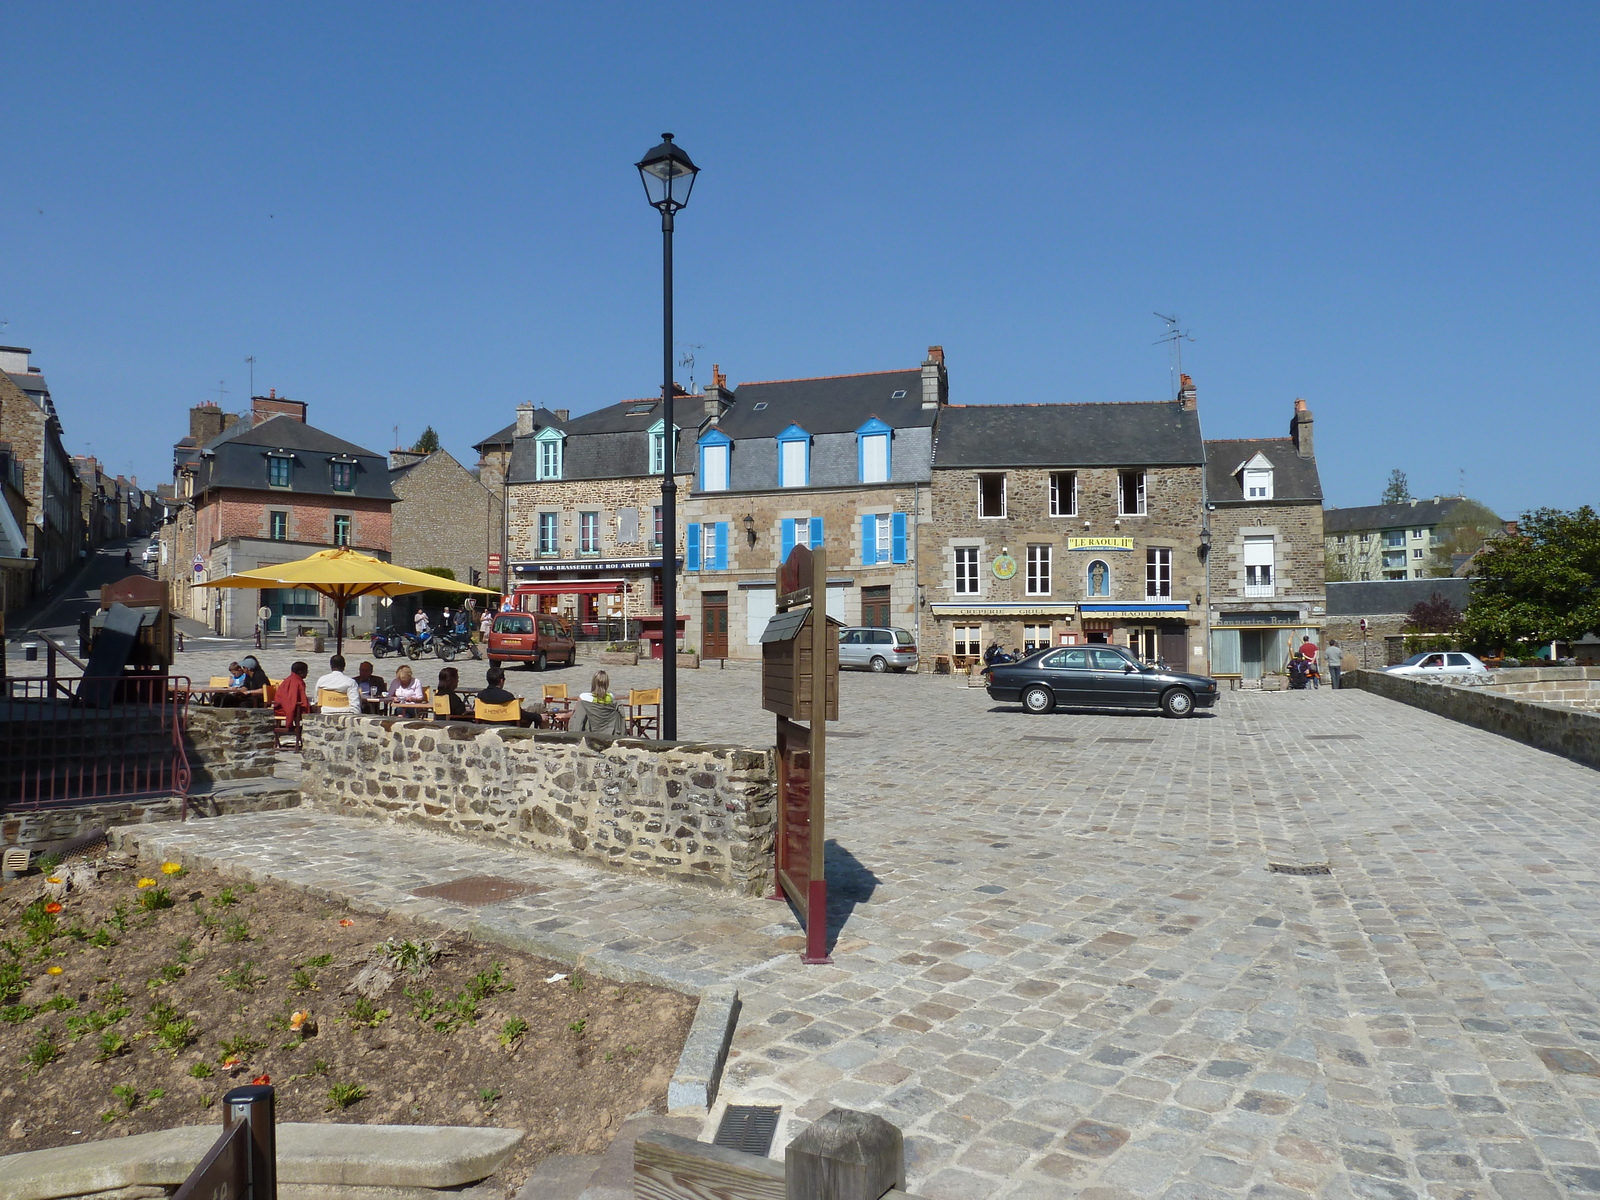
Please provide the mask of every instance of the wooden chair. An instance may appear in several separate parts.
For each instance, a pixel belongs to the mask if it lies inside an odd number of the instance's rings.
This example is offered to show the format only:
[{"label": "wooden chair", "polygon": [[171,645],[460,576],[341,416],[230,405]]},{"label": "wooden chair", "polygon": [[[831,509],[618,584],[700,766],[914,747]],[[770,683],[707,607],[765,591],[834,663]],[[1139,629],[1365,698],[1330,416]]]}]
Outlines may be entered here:
[{"label": "wooden chair", "polygon": [[[662,697],[660,688],[642,690],[636,689],[630,690],[627,702],[630,710],[629,728],[631,736],[659,738]],[[655,707],[653,713],[642,711],[651,706]]]},{"label": "wooden chair", "polygon": [[316,706],[318,710],[325,710],[331,708],[336,711],[349,712],[349,699],[347,693],[343,691],[330,689],[318,689],[316,699]]},{"label": "wooden chair", "polygon": [[547,709],[553,706],[564,708],[570,707],[571,701],[568,696],[567,686],[565,682],[553,684],[542,684],[542,699]]},{"label": "wooden chair", "polygon": [[301,714],[296,714],[292,723],[280,715],[275,715],[274,733],[275,737],[275,747],[299,750],[303,747],[303,735],[301,725]]},{"label": "wooden chair", "polygon": [[224,688],[229,687],[231,682],[230,677],[226,676],[213,676],[209,678],[209,687],[218,688]]},{"label": "wooden chair", "polygon": [[448,696],[436,696],[432,698],[432,710],[434,715],[447,718],[451,716],[451,708]]},{"label": "wooden chair", "polygon": [[515,699],[501,704],[489,704],[480,699],[474,699],[474,720],[479,723],[502,724],[520,724],[522,719],[520,700]]},{"label": "wooden chair", "polygon": [[263,707],[271,707],[274,701],[278,684],[270,679],[263,689],[262,700]]}]

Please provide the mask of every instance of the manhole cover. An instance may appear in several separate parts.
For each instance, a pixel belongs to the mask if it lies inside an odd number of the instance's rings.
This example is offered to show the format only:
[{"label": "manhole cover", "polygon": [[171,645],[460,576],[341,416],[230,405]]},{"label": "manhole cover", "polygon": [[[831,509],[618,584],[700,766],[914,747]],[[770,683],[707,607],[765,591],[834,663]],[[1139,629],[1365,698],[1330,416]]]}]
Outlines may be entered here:
[{"label": "manhole cover", "polygon": [[1102,743],[1123,744],[1148,744],[1153,743],[1154,738],[1110,737],[1100,737],[1095,740]]},{"label": "manhole cover", "polygon": [[714,1139],[714,1145],[764,1157],[769,1154],[774,1138],[776,1127],[781,1109],[777,1106],[729,1105],[724,1112]]},{"label": "manhole cover", "polygon": [[1333,734],[1329,735],[1307,735],[1307,740],[1362,740],[1364,735],[1346,734]]},{"label": "manhole cover", "polygon": [[1326,876],[1332,873],[1331,866],[1325,863],[1319,864],[1291,864],[1268,862],[1268,872],[1290,875],[1303,876]]},{"label": "manhole cover", "polygon": [[496,876],[478,875],[414,889],[412,894],[421,897],[437,898],[450,902],[470,906],[482,906],[505,902],[525,895],[539,893],[546,890],[543,886]]}]

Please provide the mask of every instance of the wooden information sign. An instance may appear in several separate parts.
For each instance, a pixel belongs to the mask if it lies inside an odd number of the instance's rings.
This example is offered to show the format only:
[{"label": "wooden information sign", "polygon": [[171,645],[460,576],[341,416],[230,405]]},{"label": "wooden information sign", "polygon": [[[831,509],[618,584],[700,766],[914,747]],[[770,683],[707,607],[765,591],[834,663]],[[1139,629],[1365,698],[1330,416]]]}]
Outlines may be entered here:
[{"label": "wooden information sign", "polygon": [[778,822],[774,899],[789,899],[804,916],[807,939],[801,962],[815,964],[828,963],[826,884],[824,863],[826,720],[838,720],[838,630],[842,624],[826,615],[826,551],[797,546],[778,570],[776,612],[762,635],[763,669],[763,707],[775,713],[779,773]]}]

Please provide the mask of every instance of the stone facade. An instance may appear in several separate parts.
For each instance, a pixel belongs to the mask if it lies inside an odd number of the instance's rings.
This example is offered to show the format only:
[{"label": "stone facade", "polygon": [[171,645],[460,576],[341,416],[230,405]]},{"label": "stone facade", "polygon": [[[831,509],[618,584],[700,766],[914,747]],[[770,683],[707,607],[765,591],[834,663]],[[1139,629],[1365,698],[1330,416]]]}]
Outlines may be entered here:
[{"label": "stone facade", "polygon": [[303,793],[308,804],[343,813],[435,828],[515,847],[577,856],[618,868],[757,895],[771,883],[776,812],[776,765],[771,750],[686,743],[670,744],[456,724],[325,715],[305,721]]},{"label": "stone facade", "polygon": [[269,778],[274,774],[276,763],[273,710],[266,708],[239,708],[191,706],[188,710],[184,741],[192,773],[191,791],[204,792],[217,782]]},{"label": "stone facade", "polygon": [[34,587],[44,591],[78,566],[83,537],[77,476],[62,441],[62,428],[47,390],[27,365],[27,350],[0,351],[0,441],[9,442],[12,454],[23,467],[23,491],[28,503],[28,554],[37,564]]},{"label": "stone facade", "polygon": [[472,571],[478,572],[480,583],[487,572],[488,554],[501,551],[503,516],[501,494],[484,486],[445,450],[423,456],[401,451],[391,455],[391,485],[397,500],[392,511],[392,561],[404,566],[449,568],[457,581],[473,583]]}]

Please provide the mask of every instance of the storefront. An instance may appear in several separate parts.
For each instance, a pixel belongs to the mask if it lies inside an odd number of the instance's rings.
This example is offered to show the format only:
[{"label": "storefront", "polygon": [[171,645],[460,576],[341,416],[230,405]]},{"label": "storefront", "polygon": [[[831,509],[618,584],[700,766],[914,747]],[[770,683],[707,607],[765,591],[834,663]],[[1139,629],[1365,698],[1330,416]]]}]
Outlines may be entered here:
[{"label": "storefront", "polygon": [[1141,602],[1086,602],[1078,606],[1081,629],[1086,642],[1126,646],[1145,662],[1161,663],[1173,670],[1194,670],[1195,650],[1204,648],[1191,645],[1190,630],[1197,622],[1187,603],[1151,601]]},{"label": "storefront", "polygon": [[568,622],[581,640],[630,641],[644,637],[653,625],[656,638],[660,638],[662,561],[658,558],[536,560],[511,563],[512,590],[519,608],[556,615]]},{"label": "storefront", "polygon": [[1008,652],[1018,650],[1029,651],[1051,645],[1070,644],[1078,640],[1078,632],[1072,621],[1076,605],[1044,601],[1017,602],[930,603],[928,607],[934,617],[937,634],[925,651],[936,658],[948,654],[958,669],[980,658],[988,644],[997,643]]},{"label": "storefront", "polygon": [[1320,644],[1320,629],[1308,623],[1299,610],[1220,612],[1211,631],[1211,675],[1221,678],[1234,677],[1249,681],[1260,680],[1264,675],[1284,673],[1294,648],[1307,638]]}]

